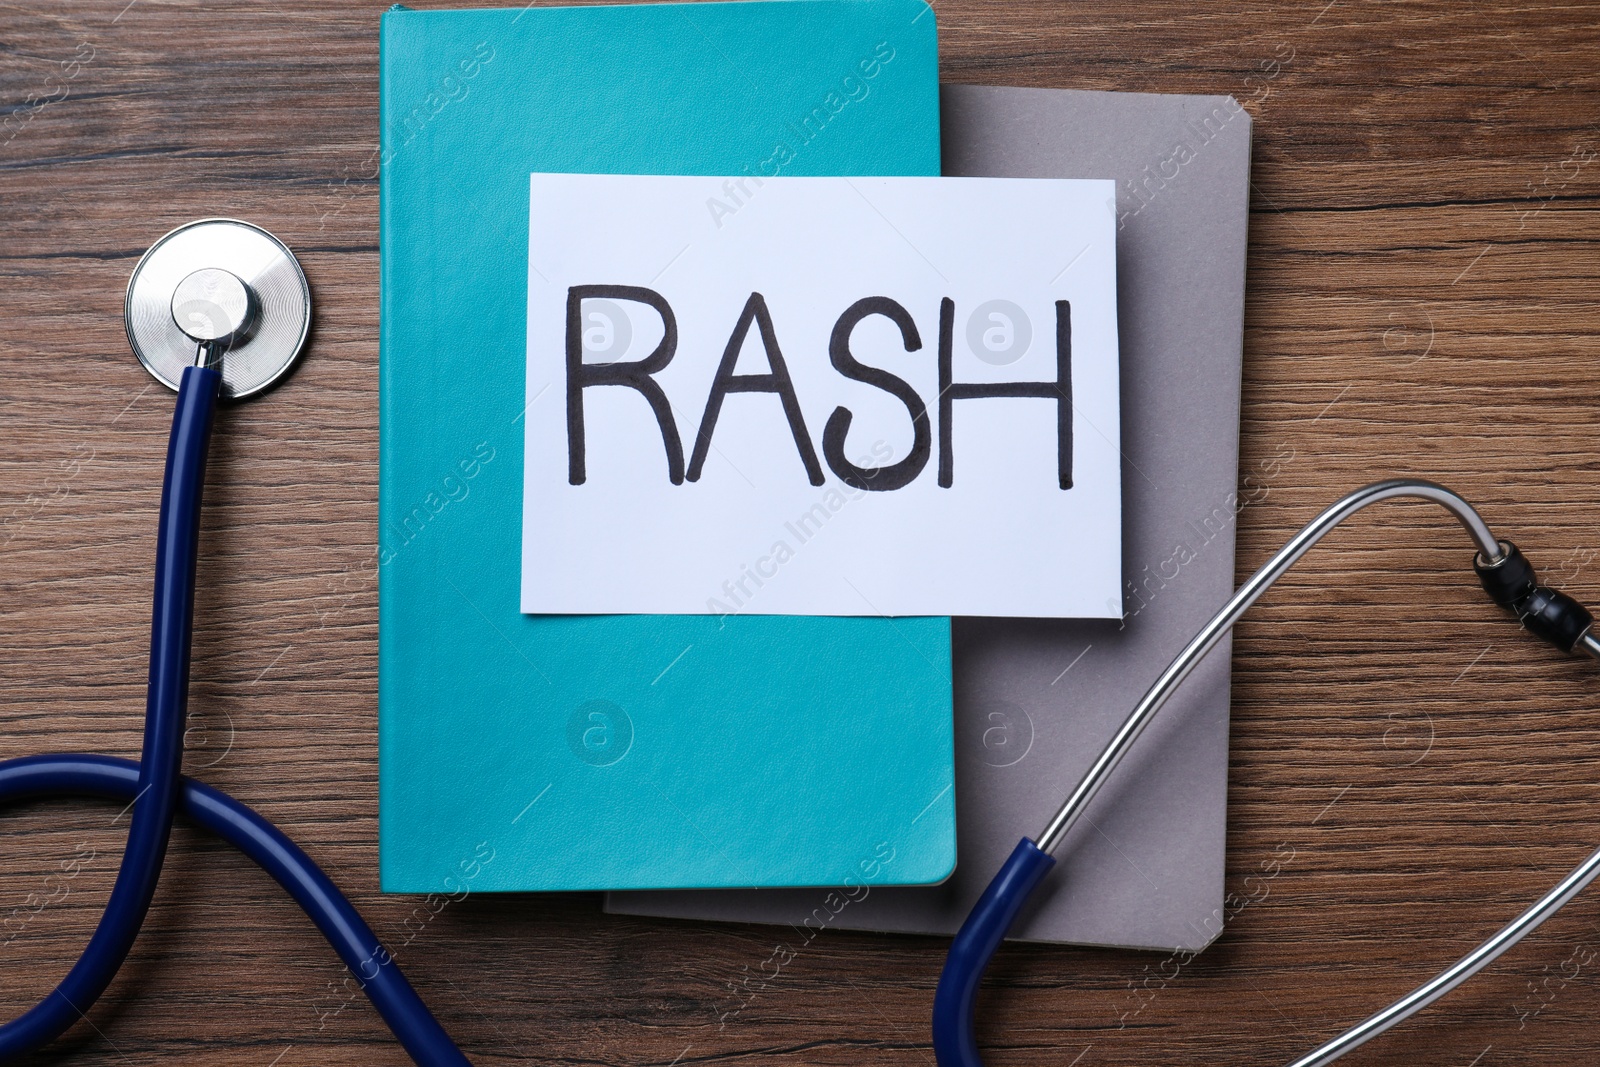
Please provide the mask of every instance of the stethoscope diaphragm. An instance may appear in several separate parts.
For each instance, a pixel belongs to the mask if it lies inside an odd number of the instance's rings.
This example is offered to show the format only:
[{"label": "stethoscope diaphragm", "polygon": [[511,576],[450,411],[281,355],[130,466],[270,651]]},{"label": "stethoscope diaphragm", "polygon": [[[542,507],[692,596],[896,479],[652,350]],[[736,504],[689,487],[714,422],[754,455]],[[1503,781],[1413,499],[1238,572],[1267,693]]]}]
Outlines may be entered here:
[{"label": "stethoscope diaphragm", "polygon": [[204,219],[181,226],[162,237],[141,258],[130,277],[125,304],[125,324],[130,346],[147,371],[166,386],[176,391],[184,368],[195,364],[198,346],[206,344],[223,353],[221,395],[231,399],[244,399],[266,390],[289,371],[304,346],[311,322],[311,295],[304,272],[288,247],[270,233],[249,223],[230,219]]}]

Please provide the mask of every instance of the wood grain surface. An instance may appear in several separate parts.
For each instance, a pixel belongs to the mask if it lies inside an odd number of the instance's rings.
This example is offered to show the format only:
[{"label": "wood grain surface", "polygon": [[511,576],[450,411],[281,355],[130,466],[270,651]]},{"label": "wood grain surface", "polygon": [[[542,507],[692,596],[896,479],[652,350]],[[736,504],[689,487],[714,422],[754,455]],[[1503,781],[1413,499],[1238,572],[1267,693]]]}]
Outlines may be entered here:
[{"label": "wood grain surface", "polygon": [[[273,229],[300,252],[320,308],[308,358],[286,387],[220,421],[208,492],[187,768],[277,820],[348,890],[476,1063],[932,1065],[927,1020],[944,941],[825,932],[723,1028],[736,984],[772,952],[773,930],[607,917],[596,895],[470,897],[431,915],[416,899],[380,897],[376,881],[376,591],[364,568],[376,537],[377,447],[377,27],[382,3],[0,0],[0,757],[55,750],[137,753],[159,476],[172,401],[129,356],[119,310],[130,268],[155,237],[192,217],[238,215]],[[1242,466],[1291,455],[1241,518],[1240,576],[1338,493],[1383,475],[1427,475],[1460,489],[1564,587],[1593,603],[1600,591],[1600,5],[1332,0],[1280,5],[937,0],[945,81],[1236,95],[1255,115]],[[1240,626],[1235,659],[1227,886],[1237,905],[1224,937],[1193,962],[1115,951],[1008,946],[991,969],[981,1035],[993,1067],[1285,1063],[1453,961],[1600,845],[1600,670],[1537,645],[1483,600],[1466,565],[1465,540],[1428,506],[1402,504],[1336,534]],[[308,922],[267,878],[225,847],[177,830],[159,896],[135,953],[107,995],[42,1063],[390,1064],[406,1060]],[[1450,1067],[1595,1063],[1600,1056],[1600,894],[1589,892],[1465,989],[1347,1061]],[[0,1013],[10,1017],[50,989],[85,942],[107,894],[128,823],[113,804],[71,801],[8,810],[0,828]]]}]

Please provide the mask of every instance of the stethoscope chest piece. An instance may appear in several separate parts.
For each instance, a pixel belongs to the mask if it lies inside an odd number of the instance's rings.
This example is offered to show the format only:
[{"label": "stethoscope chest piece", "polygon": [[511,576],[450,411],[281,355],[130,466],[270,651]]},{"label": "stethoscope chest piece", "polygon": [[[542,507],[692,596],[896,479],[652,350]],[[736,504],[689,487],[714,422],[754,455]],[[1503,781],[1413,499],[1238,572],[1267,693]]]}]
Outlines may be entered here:
[{"label": "stethoscope chest piece", "polygon": [[207,219],[186,224],[165,235],[141,257],[129,281],[125,305],[126,331],[134,354],[156,379],[176,391],[184,368],[194,364],[201,344],[227,355],[221,362],[223,397],[241,400],[261,392],[286,375],[302,350],[311,323],[311,293],[303,271],[289,248],[266,230],[232,219]]}]

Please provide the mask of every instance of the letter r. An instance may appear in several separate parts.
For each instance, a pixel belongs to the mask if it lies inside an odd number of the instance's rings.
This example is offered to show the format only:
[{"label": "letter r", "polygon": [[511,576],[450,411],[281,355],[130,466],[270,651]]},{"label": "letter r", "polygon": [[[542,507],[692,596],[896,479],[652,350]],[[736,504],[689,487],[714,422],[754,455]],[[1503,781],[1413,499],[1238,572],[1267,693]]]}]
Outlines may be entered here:
[{"label": "letter r", "polygon": [[[580,485],[586,481],[585,433],[583,389],[593,386],[626,386],[639,392],[646,399],[660,426],[668,463],[669,480],[676,486],[684,481],[684,461],[681,443],[669,403],[661,387],[650,377],[671,363],[677,344],[677,325],[670,306],[660,294],[648,288],[618,285],[584,285],[568,288],[565,343],[567,379],[567,418],[569,453],[569,484]],[[643,360],[591,364],[583,361],[582,302],[586,299],[615,299],[647,304],[659,314],[663,323],[663,337],[654,350]]]}]

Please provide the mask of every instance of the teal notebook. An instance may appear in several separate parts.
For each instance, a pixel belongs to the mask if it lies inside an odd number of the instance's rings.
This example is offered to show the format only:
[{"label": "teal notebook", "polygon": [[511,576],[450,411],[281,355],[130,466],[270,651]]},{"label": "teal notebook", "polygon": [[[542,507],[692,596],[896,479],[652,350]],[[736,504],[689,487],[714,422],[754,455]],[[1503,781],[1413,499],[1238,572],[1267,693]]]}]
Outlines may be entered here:
[{"label": "teal notebook", "polygon": [[519,613],[523,418],[565,418],[561,404],[523,406],[530,172],[934,176],[940,167],[935,17],[921,0],[780,0],[768,2],[445,11],[389,10],[381,31],[380,855],[385,891],[561,890],[937,883],[955,866],[950,631],[948,619],[667,616],[529,616]]}]

